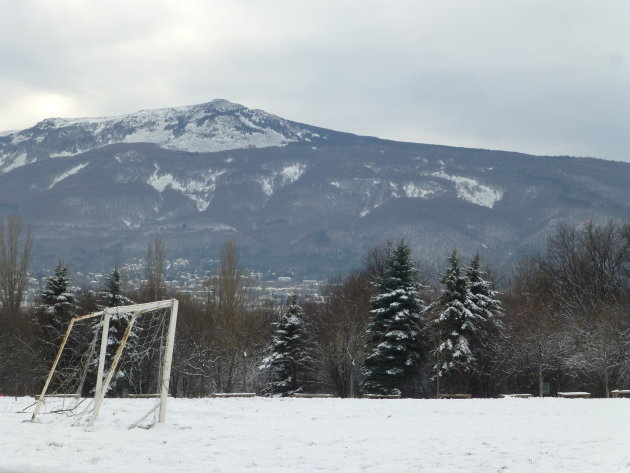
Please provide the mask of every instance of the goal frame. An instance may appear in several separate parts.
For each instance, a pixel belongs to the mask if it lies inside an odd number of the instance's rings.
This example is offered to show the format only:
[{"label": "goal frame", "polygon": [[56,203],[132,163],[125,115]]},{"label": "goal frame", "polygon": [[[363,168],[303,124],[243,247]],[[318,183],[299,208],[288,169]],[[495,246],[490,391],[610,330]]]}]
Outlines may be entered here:
[{"label": "goal frame", "polygon": [[[161,301],[113,307],[85,315],[72,318],[69,323],[32,415],[31,420],[34,421],[39,413],[51,380],[73,327],[76,322],[92,318],[103,317],[101,339],[95,388],[94,392],[93,409],[88,425],[93,425],[97,417],[102,403],[123,351],[132,328],[138,316],[157,310],[171,308],[170,314],[166,345],[162,367],[162,375],[159,381],[160,391],[159,414],[158,423],[165,423],[166,407],[169,388],[178,309],[178,299],[170,299]],[[118,314],[132,314],[113,359],[107,377],[103,378],[109,328],[110,316]]]}]

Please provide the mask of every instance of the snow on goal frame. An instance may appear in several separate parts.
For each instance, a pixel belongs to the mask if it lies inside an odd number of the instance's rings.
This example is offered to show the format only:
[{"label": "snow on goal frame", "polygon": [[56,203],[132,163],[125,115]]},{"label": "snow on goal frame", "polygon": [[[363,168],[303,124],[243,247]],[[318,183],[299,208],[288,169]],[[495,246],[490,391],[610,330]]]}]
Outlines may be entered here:
[{"label": "snow on goal frame", "polygon": [[[102,318],[101,339],[94,392],[92,411],[87,425],[93,425],[98,416],[101,405],[109,387],[132,329],[138,317],[151,312],[170,309],[170,314],[165,346],[160,368],[160,374],[158,382],[159,390],[159,410],[158,423],[165,423],[166,406],[169,389],[178,307],[178,302],[175,298],[169,300],[113,307],[71,319],[58,350],[55,359],[46,379],[44,386],[36,404],[31,420],[36,420],[44,402],[53,377],[58,367],[64,349],[76,323],[87,319]],[[106,356],[109,334],[110,317],[119,314],[130,314],[131,316],[109,367],[107,374],[104,378]],[[95,343],[98,333],[96,333],[92,342]]]}]

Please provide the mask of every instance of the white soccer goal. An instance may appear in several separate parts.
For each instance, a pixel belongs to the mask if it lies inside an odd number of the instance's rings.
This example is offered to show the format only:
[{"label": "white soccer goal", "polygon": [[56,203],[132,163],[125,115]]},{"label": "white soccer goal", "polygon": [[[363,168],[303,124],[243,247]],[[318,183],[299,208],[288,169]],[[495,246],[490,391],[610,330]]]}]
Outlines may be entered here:
[{"label": "white soccer goal", "polygon": [[[31,420],[36,420],[48,398],[74,399],[74,406],[58,408],[54,412],[72,412],[86,399],[85,393],[93,393],[93,397],[83,410],[81,415],[89,412],[88,425],[93,425],[98,415],[104,398],[117,375],[130,337],[140,340],[132,350],[136,357],[125,361],[129,364],[141,358],[145,364],[156,365],[155,383],[150,383],[157,392],[143,396],[159,398],[159,411],[158,422],[164,423],[168,395],[177,317],[178,302],[176,299],[115,307],[71,319],[66,331],[35,407]],[[117,319],[125,316],[124,331],[119,340],[113,340],[110,331],[110,322]],[[100,350],[96,359],[96,345],[100,334]],[[86,383],[90,371],[96,371]],[[106,361],[108,353],[110,359],[108,367]],[[112,344],[118,344],[114,353]],[[94,386],[86,386],[91,381]]]}]

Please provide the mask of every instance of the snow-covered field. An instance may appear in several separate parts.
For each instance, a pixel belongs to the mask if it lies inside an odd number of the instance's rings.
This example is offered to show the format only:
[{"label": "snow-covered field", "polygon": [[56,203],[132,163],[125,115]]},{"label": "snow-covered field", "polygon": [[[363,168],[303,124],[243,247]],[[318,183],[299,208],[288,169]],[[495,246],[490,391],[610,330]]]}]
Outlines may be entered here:
[{"label": "snow-covered field", "polygon": [[272,399],[264,398],[212,399],[169,399],[167,422],[148,430],[139,428],[127,429],[132,422],[150,409],[155,401],[106,399],[95,427],[70,427],[70,418],[55,414],[44,415],[39,423],[28,422],[32,408],[19,412],[34,402],[32,398],[5,398],[0,398],[0,473],[129,472],[304,472],[329,471],[482,473],[493,472],[586,472],[601,473],[630,471],[630,399],[554,399],[440,400]]}]

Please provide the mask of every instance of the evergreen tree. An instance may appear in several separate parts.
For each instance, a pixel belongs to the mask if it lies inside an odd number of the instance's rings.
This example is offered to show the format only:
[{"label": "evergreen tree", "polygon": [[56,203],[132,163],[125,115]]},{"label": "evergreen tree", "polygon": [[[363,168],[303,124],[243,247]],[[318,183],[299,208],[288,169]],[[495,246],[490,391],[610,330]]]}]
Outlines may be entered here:
[{"label": "evergreen tree", "polygon": [[67,265],[60,261],[54,270],[53,275],[47,278],[45,285],[40,294],[41,303],[38,307],[39,312],[42,313],[46,320],[45,324],[54,332],[58,334],[63,332],[70,320],[75,314],[75,297],[71,287],[71,280],[68,275],[69,270]]},{"label": "evergreen tree", "polygon": [[402,394],[424,358],[424,347],[421,320],[424,304],[419,295],[420,286],[417,280],[417,271],[412,262],[409,248],[402,240],[396,247],[391,249],[386,262],[384,274],[375,282],[378,294],[371,299],[373,319],[366,330],[366,348],[368,354],[361,369],[364,376],[362,387],[366,393],[391,395]]},{"label": "evergreen tree", "polygon": [[270,350],[270,355],[262,360],[259,370],[269,373],[271,393],[279,393],[283,395],[288,395],[302,390],[312,369],[312,360],[310,344],[307,337],[307,333],[304,322],[304,313],[298,302],[298,295],[293,295],[289,300],[288,307],[278,322],[274,324],[275,329]]},{"label": "evergreen tree", "polygon": [[439,313],[435,321],[437,338],[436,342],[435,355],[436,362],[435,369],[438,382],[443,377],[471,370],[474,363],[474,356],[470,347],[470,341],[480,320],[479,310],[470,296],[469,284],[466,276],[463,272],[455,249],[449,259],[450,267],[442,279],[443,291],[438,303]]},{"label": "evergreen tree", "polygon": [[[124,351],[125,355],[121,360],[116,373],[111,382],[109,392],[111,394],[121,395],[129,390],[131,383],[131,373],[138,368],[138,361],[135,353],[139,338],[137,330],[132,330],[128,336]],[[120,272],[117,267],[106,277],[104,290],[99,293],[101,304],[97,307],[101,310],[111,307],[116,307],[133,304],[133,302],[123,294],[122,282]],[[106,370],[111,364],[131,318],[130,313],[118,313],[110,316],[105,364]],[[102,328],[102,322],[97,322],[93,329],[100,334]],[[96,369],[96,359],[93,363],[95,377]]]},{"label": "evergreen tree", "polygon": [[492,333],[496,335],[501,325],[500,319],[503,313],[501,303],[497,298],[498,292],[492,289],[491,283],[483,278],[483,273],[480,268],[480,261],[479,254],[476,254],[471,261],[466,271],[466,275],[469,292],[470,308],[474,313],[475,327],[477,332],[485,332],[485,337]]},{"label": "evergreen tree", "polygon": [[120,271],[116,266],[110,274],[105,277],[105,285],[104,290],[100,294],[101,305],[100,309],[108,307],[115,307],[133,304],[133,302],[123,294],[123,286]]},{"label": "evergreen tree", "polygon": [[467,269],[466,274],[469,292],[469,306],[474,315],[475,329],[470,342],[471,351],[475,359],[475,376],[473,380],[479,383],[478,389],[480,394],[488,394],[490,377],[499,347],[502,324],[501,320],[503,313],[501,302],[497,298],[498,292],[492,289],[491,283],[483,278],[483,274],[480,268],[480,260],[478,252],[471,261]]},{"label": "evergreen tree", "polygon": [[[70,321],[76,314],[75,296],[71,284],[71,280],[68,275],[68,266],[61,261],[55,267],[53,274],[46,278],[44,286],[39,295],[40,303],[36,308],[36,315],[43,334],[42,340],[43,356],[47,361],[53,361]],[[75,337],[67,343],[59,363],[61,365],[80,356],[84,333],[78,337]]]}]

